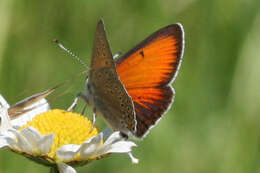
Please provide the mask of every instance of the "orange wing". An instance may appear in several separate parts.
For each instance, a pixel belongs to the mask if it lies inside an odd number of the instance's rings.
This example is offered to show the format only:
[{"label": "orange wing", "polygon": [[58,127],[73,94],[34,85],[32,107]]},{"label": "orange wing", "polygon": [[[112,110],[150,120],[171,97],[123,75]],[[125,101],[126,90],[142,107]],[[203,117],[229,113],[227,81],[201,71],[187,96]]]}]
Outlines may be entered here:
[{"label": "orange wing", "polygon": [[163,28],[154,33],[124,55],[116,62],[118,74],[127,91],[132,98],[135,107],[137,122],[137,133],[134,135],[141,138],[147,134],[149,130],[161,117],[170,106],[172,102],[174,91],[171,87],[170,84],[176,76],[181,63],[184,46],[184,32],[182,26],[179,24],[174,24]]}]

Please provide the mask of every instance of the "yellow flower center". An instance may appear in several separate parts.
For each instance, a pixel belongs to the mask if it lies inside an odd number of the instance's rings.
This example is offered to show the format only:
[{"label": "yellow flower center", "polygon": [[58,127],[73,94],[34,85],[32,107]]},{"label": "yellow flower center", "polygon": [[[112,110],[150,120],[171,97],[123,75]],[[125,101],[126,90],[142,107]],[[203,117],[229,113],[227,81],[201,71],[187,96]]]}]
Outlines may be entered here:
[{"label": "yellow flower center", "polygon": [[55,139],[53,143],[50,151],[48,154],[49,157],[53,159],[57,159],[55,156],[56,151],[62,146],[68,144],[76,144],[80,145],[84,142],[89,138],[98,134],[98,130],[95,126],[91,131],[92,126],[92,122],[85,117],[79,114],[71,112],[68,112],[63,110],[55,109],[38,115],[25,125],[20,129],[22,129],[31,126],[38,130],[41,134],[42,135],[52,134],[55,133]]}]

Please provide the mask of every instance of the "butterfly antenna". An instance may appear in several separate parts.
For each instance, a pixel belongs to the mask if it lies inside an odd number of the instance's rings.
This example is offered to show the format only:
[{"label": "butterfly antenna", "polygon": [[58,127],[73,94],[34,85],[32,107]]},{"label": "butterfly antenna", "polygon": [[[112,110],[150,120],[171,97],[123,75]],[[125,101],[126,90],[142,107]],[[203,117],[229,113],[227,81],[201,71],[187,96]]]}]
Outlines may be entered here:
[{"label": "butterfly antenna", "polygon": [[62,43],[56,39],[54,39],[53,42],[57,44],[59,47],[65,51],[74,58],[86,68],[89,69],[89,66],[81,59],[83,58],[81,58],[76,55],[70,50],[65,47],[64,47]]}]

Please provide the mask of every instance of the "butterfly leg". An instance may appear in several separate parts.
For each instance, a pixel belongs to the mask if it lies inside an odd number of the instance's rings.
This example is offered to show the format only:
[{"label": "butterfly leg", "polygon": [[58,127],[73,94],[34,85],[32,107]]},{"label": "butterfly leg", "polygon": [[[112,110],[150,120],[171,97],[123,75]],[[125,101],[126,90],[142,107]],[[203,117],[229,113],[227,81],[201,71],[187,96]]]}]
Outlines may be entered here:
[{"label": "butterfly leg", "polygon": [[66,110],[69,111],[73,111],[71,110],[75,109],[76,105],[77,106],[79,98],[81,98],[87,102],[85,103],[88,103],[88,99],[87,98],[84,94],[80,93],[78,94],[77,95],[74,100],[70,107]]},{"label": "butterfly leg", "polygon": [[72,111],[76,106],[78,102],[78,98],[77,95],[74,99],[73,103],[71,105],[67,110],[68,111]]}]

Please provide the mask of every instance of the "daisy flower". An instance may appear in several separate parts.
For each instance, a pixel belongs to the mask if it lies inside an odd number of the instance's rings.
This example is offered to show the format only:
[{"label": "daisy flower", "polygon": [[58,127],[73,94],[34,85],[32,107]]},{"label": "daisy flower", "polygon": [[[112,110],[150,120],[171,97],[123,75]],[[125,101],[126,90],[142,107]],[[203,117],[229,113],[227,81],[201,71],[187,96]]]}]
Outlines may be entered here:
[{"label": "daisy flower", "polygon": [[110,155],[112,153],[125,153],[129,155],[133,163],[138,163],[138,159],[134,158],[131,153],[132,147],[136,146],[134,142],[128,141],[121,137],[120,132],[112,132],[107,129],[100,133],[97,128],[92,126],[92,122],[85,117],[79,114],[58,109],[50,110],[50,106],[44,97],[43,92],[26,99],[11,107],[9,105],[4,98],[0,94],[0,148],[4,148],[26,157],[36,162],[51,167],[50,171],[53,173],[77,173],[73,166],[82,166],[92,161],[100,159]]}]

